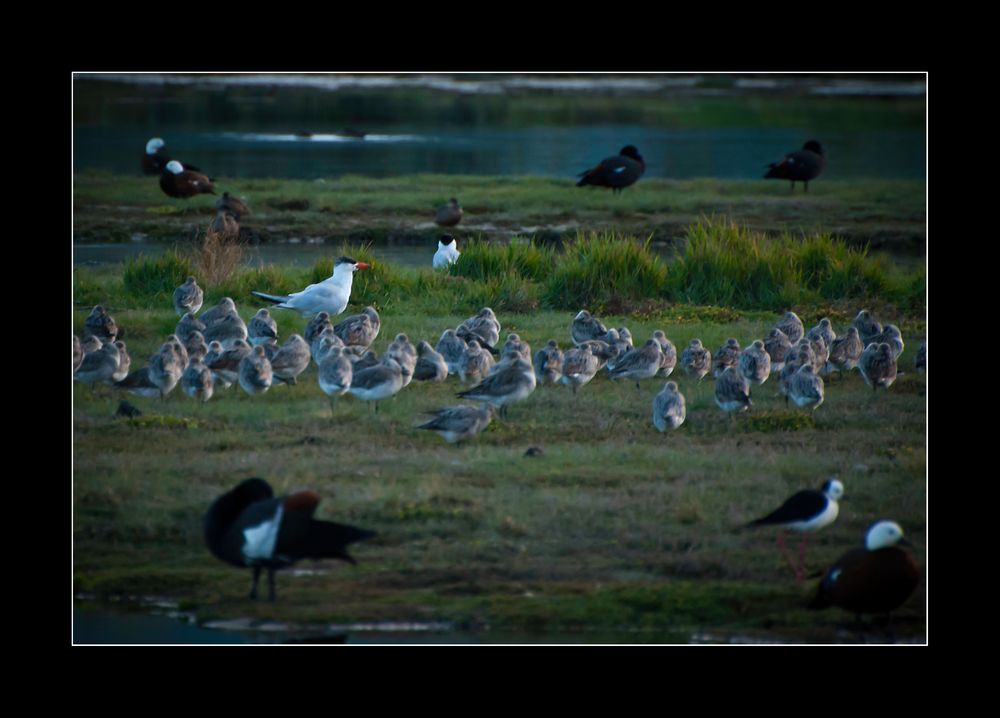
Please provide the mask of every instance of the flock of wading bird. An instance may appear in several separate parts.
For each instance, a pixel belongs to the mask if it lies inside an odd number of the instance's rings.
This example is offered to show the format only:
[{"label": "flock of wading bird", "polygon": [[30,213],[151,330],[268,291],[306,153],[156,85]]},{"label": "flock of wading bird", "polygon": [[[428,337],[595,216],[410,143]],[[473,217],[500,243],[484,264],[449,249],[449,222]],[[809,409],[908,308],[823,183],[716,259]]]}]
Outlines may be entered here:
[{"label": "flock of wading bird", "polygon": [[[563,351],[554,338],[534,354],[526,341],[512,332],[500,347],[501,323],[489,307],[442,334],[434,347],[423,339],[414,346],[407,335],[399,332],[380,358],[371,348],[382,325],[374,306],[333,324],[349,303],[354,273],[369,265],[340,256],[329,279],[287,296],[255,291],[254,295],[310,318],[303,335],[293,334],[281,345],[275,318],[263,307],[245,324],[230,297],[198,316],[205,295],[193,276],[175,291],[172,303],[181,321],[144,368],[130,373],[131,360],[116,323],[104,307],[96,305],[86,320],[84,342],[74,335],[74,377],[81,382],[108,384],[141,396],[165,398],[179,383],[188,396],[205,401],[236,383],[251,397],[267,391],[275,383],[294,384],[311,362],[316,364],[319,388],[333,400],[348,394],[377,408],[378,402],[396,395],[413,381],[445,382],[450,375],[475,384],[456,395],[480,404],[443,407],[417,428],[436,432],[451,444],[472,438],[545,383],[569,386],[574,394],[605,368],[611,380],[640,381],[670,376],[676,368],[697,384],[712,373],[716,406],[731,416],[752,406],[751,385],[762,385],[774,374],[779,393],[799,407],[815,410],[825,401],[824,375],[857,369],[873,391],[894,383],[904,343],[897,325],[884,327],[865,309],[839,337],[827,317],[808,330],[795,312],[789,312],[764,336],[744,348],[732,337],[713,354],[696,338],[681,353],[660,329],[638,347],[627,327],[608,328],[584,309],[570,323],[572,346]],[[266,480],[249,478],[213,502],[205,518],[205,538],[210,551],[224,562],[253,569],[251,598],[255,598],[261,569],[268,569],[269,597],[275,599],[274,572],[304,558],[337,558],[354,563],[345,547],[376,535],[372,531],[311,518],[321,498],[309,489],[276,498]],[[920,573],[910,554],[898,546],[909,544],[897,522],[878,521],[866,533],[863,546],[846,552],[824,575],[809,608],[836,605],[855,613],[889,614],[906,601],[919,584]],[[845,486],[833,478],[817,490],[800,490],[772,512],[747,526],[779,526],[778,548],[799,581],[804,581],[806,537],[835,521]],[[149,141],[142,165],[146,174],[161,174],[160,187],[173,198],[215,192],[213,181],[196,168],[165,157],[161,138]],[[582,174],[577,186],[596,185],[619,191],[637,181],[646,167],[636,148],[631,145]],[[825,153],[816,141],[771,166],[766,177],[808,182],[826,167]],[[660,432],[678,429],[687,419],[686,401],[676,381],[668,380],[652,402],[652,425]],[[212,230],[231,235],[249,208],[227,192],[217,201]],[[431,263],[436,268],[447,266],[459,257],[454,238],[445,234]],[[463,212],[454,198],[435,213],[440,226],[456,226]],[[797,566],[786,552],[783,538],[788,530],[803,533]],[[921,374],[926,369],[926,345],[922,343],[914,365]]]}]

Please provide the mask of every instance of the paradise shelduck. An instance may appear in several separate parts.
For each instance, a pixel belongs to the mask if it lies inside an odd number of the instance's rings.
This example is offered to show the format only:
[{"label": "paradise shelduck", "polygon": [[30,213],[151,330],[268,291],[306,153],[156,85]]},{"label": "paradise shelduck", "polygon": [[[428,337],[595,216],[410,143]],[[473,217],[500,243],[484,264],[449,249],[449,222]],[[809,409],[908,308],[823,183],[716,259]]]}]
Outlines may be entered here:
[{"label": "paradise shelduck", "polygon": [[254,568],[250,598],[255,600],[261,568],[268,570],[269,600],[275,600],[275,571],[288,567],[300,560],[334,558],[357,564],[346,550],[349,544],[374,537],[375,532],[332,522],[312,518],[320,501],[319,494],[311,490],[297,491],[275,499],[272,487],[262,478],[249,478],[213,502],[205,516],[204,527],[206,544],[214,556],[234,566]]},{"label": "paradise shelduck", "polygon": [[606,158],[596,166],[579,174],[581,178],[577,186],[591,185],[612,188],[612,192],[621,192],[624,188],[632,185],[641,177],[645,169],[644,161],[636,147],[629,145],[622,148],[618,156]]},{"label": "paradise shelduck", "polygon": [[[840,480],[830,479],[823,484],[819,491],[810,489],[800,491],[791,496],[776,510],[763,517],[750,522],[747,527],[777,526],[783,529],[778,535],[777,545],[780,553],[795,571],[797,580],[803,580],[804,576],[806,545],[809,533],[818,531],[834,522],[839,514],[838,500],[843,496],[844,488]],[[796,568],[786,552],[784,541],[785,533],[790,530],[801,532],[803,536],[799,556],[799,564]]]},{"label": "paradise shelduck", "polygon": [[193,170],[187,169],[179,162],[171,159],[166,165],[160,177],[160,187],[168,196],[176,198],[188,198],[204,193],[215,194],[215,187],[212,181],[205,175]]},{"label": "paradise shelduck", "polygon": [[801,150],[787,154],[781,162],[768,164],[769,170],[763,178],[768,179],[785,179],[791,181],[791,188],[794,192],[794,185],[796,181],[804,182],[806,192],[808,192],[808,182],[818,177],[825,167],[827,160],[823,149],[819,142],[811,140],[805,144]]},{"label": "paradise shelduck", "polygon": [[826,573],[820,582],[815,596],[808,605],[811,610],[836,606],[855,613],[860,620],[861,614],[887,614],[891,619],[891,612],[898,608],[913,594],[920,582],[920,572],[910,553],[898,546],[903,545],[912,547],[912,543],[903,537],[903,529],[894,521],[879,521],[870,527],[866,535],[864,547],[852,549],[840,557]]},{"label": "paradise shelduck", "polygon": [[461,220],[464,213],[456,198],[451,198],[448,202],[437,209],[434,221],[440,226],[449,227],[456,226]]},{"label": "paradise shelduck", "polygon": [[[163,151],[165,144],[164,139],[156,137],[149,140],[146,145],[146,150],[142,158],[142,170],[145,175],[157,175],[162,173],[167,165],[171,160]],[[201,169],[183,162],[183,169],[201,173]]]}]

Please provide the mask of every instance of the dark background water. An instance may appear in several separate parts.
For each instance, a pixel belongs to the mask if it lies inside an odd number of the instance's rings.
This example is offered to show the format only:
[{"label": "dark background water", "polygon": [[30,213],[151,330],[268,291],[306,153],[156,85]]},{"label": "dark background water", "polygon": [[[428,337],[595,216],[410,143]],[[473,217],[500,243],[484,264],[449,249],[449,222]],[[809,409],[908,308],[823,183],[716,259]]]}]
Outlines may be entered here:
[{"label": "dark background water", "polygon": [[[925,172],[925,100],[922,77],[832,77],[646,76],[640,77],[576,76],[565,78],[507,76],[361,76],[200,76],[138,76],[112,78],[77,77],[74,82],[74,168],[136,174],[146,141],[155,135],[165,139],[169,155],[196,165],[214,176],[302,178],[333,177],[350,174],[379,177],[425,173],[572,177],[628,144],[636,145],[646,160],[648,177],[751,179],[762,177],[766,165],[814,138],[823,143],[830,161],[824,178],[924,179]],[[344,136],[348,128],[368,133],[364,140]]]}]

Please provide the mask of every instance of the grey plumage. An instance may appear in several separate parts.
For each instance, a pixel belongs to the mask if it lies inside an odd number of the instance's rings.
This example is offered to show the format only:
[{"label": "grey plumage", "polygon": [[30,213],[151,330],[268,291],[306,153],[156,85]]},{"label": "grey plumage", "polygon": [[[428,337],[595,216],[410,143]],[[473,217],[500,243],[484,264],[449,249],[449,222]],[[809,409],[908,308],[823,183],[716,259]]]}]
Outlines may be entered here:
[{"label": "grey plumage", "polygon": [[791,377],[788,387],[788,396],[799,408],[810,407],[814,410],[824,401],[824,383],[821,377],[816,374],[814,368],[811,364],[805,364]]},{"label": "grey plumage", "polygon": [[478,407],[467,406],[463,405],[448,407],[432,412],[436,418],[416,428],[434,431],[450,443],[454,443],[466,440],[478,434],[486,428],[491,422],[494,412],[492,405],[485,403]]},{"label": "grey plumage", "polygon": [[318,364],[322,359],[326,352],[335,347],[345,349],[345,345],[340,337],[336,335],[332,326],[325,326],[322,331],[314,336],[310,343],[310,350],[314,361]]},{"label": "grey plumage", "polygon": [[204,332],[207,327],[205,323],[190,313],[187,313],[182,316],[175,329],[175,334],[179,337],[181,341],[187,344],[195,331],[201,333],[204,339]]},{"label": "grey plumage", "polygon": [[149,377],[159,390],[161,397],[165,397],[175,388],[183,373],[185,366],[181,356],[177,351],[177,342],[169,341],[161,345],[160,350],[150,358],[149,367]]},{"label": "grey plumage", "polygon": [[446,380],[449,374],[448,366],[441,354],[435,351],[427,341],[421,340],[417,346],[418,357],[413,374],[413,378],[419,381],[429,381],[438,383]]},{"label": "grey plumage", "polygon": [[104,344],[113,343],[119,333],[119,329],[114,319],[110,316],[105,308],[101,305],[96,305],[85,320],[85,325],[86,333],[97,338]]},{"label": "grey plumage", "polygon": [[857,327],[851,326],[845,335],[835,338],[831,344],[828,359],[829,365],[841,372],[853,369],[857,364],[864,349]]},{"label": "grey plumage", "polygon": [[371,367],[357,371],[355,367],[349,392],[360,400],[376,402],[394,395],[403,388],[403,380],[401,368],[393,358],[384,358],[379,363]]},{"label": "grey plumage", "polygon": [[448,368],[449,374],[458,374],[467,349],[467,343],[456,334],[455,330],[449,329],[443,332],[435,348],[435,349],[443,358]]},{"label": "grey plumage", "polygon": [[866,346],[872,343],[885,343],[889,344],[893,354],[894,359],[898,360],[903,351],[905,346],[899,329],[896,325],[888,324],[882,332],[876,335],[866,342]]},{"label": "grey plumage", "polygon": [[915,358],[915,369],[922,375],[926,370],[926,341],[921,343]]},{"label": "grey plumage", "polygon": [[659,342],[654,338],[650,338],[643,346],[632,351],[627,354],[617,362],[615,368],[609,372],[609,377],[613,380],[626,379],[635,381],[638,390],[640,380],[654,377],[660,371],[662,356]]},{"label": "grey plumage", "polygon": [[794,312],[790,311],[774,326],[784,333],[792,344],[797,343],[804,334],[804,326],[800,318]]},{"label": "grey plumage", "polygon": [[866,347],[870,344],[872,339],[883,331],[881,324],[866,310],[862,308],[853,321],[853,325],[857,330],[862,342]]},{"label": "grey plumage", "polygon": [[77,370],[81,364],[85,355],[85,352],[78,336],[74,334],[73,337],[73,373]]},{"label": "grey plumage", "polygon": [[82,382],[89,383],[93,386],[96,382],[110,383],[119,366],[119,350],[112,342],[103,346],[100,350],[85,355],[79,367],[74,374],[74,379]]},{"label": "grey plumage", "polygon": [[189,364],[194,361],[203,361],[208,352],[208,346],[201,332],[194,329],[186,340],[183,340],[188,356],[188,360]]},{"label": "grey plumage", "polygon": [[247,340],[248,334],[246,325],[236,312],[232,311],[220,317],[209,325],[203,333],[206,342],[219,341],[225,349],[229,347],[237,340]]},{"label": "grey plumage", "polygon": [[147,366],[134,372],[115,384],[116,388],[128,391],[133,394],[141,396],[153,398],[162,396],[160,388],[152,379],[150,373],[150,368]]},{"label": "grey plumage", "polygon": [[340,396],[348,392],[351,385],[353,374],[353,365],[343,354],[341,348],[335,346],[330,349],[319,362],[318,373],[318,381],[322,391],[331,397]]},{"label": "grey plumage", "polygon": [[219,342],[211,342],[209,354],[204,358],[204,363],[212,370],[216,384],[226,388],[239,380],[240,366],[244,358],[248,357],[254,350],[246,341],[238,340],[228,349],[222,347]]},{"label": "grey plumage", "polygon": [[652,420],[656,429],[661,432],[665,432],[668,428],[677,429],[686,420],[686,404],[685,397],[679,391],[675,381],[667,381],[663,388],[654,398],[652,404]]},{"label": "grey plumage", "polygon": [[836,334],[833,329],[829,318],[822,318],[819,323],[808,331],[807,336],[810,340],[820,336],[829,348],[836,338]]},{"label": "grey plumage", "polygon": [[239,373],[238,377],[240,386],[251,396],[266,392],[273,383],[273,373],[270,362],[267,357],[263,346],[257,346],[242,359],[239,366]]},{"label": "grey plumage", "polygon": [[589,340],[603,340],[607,334],[607,328],[598,320],[585,310],[581,310],[574,318],[571,325],[571,336],[574,344],[578,345]]},{"label": "grey plumage", "polygon": [[812,366],[814,358],[810,347],[807,343],[797,345],[786,355],[784,364],[778,375],[778,384],[779,392],[786,397],[786,404],[789,397],[790,383],[792,379],[801,367],[807,365]]},{"label": "grey plumage", "polygon": [[240,232],[240,227],[238,218],[233,214],[223,209],[219,209],[210,224],[208,230],[211,233],[217,234],[227,239],[238,239]]},{"label": "grey plumage", "polygon": [[459,376],[462,384],[468,380],[477,381],[487,376],[495,363],[489,352],[481,348],[477,340],[471,339],[468,344],[459,368]]},{"label": "grey plumage", "polygon": [[661,349],[661,360],[659,376],[666,377],[672,373],[678,361],[678,354],[675,346],[660,329],[653,332],[653,338],[657,341]]},{"label": "grey plumage", "polygon": [[189,356],[186,347],[176,334],[171,334],[166,338],[165,342],[173,344],[175,351],[180,359],[181,363],[182,369],[186,368],[189,362]]},{"label": "grey plumage", "polygon": [[361,313],[346,318],[334,326],[334,333],[348,346],[358,346],[368,349],[376,339],[380,329],[380,317],[376,309],[368,305]]},{"label": "grey plumage", "polygon": [[700,380],[710,371],[712,358],[708,349],[704,347],[700,339],[695,338],[691,340],[688,347],[681,353],[680,363],[682,369],[687,376]]},{"label": "grey plumage", "polygon": [[395,360],[400,366],[404,387],[409,385],[412,380],[417,361],[417,353],[415,348],[409,340],[406,334],[401,333],[396,335],[393,341],[387,349],[384,356]]},{"label": "grey plumage", "polygon": [[88,334],[81,343],[81,348],[85,355],[94,352],[99,351],[105,344],[98,338]]},{"label": "grey plumage", "polygon": [[492,351],[498,342],[501,328],[496,316],[491,308],[485,307],[476,315],[466,320],[456,328],[456,335],[466,341],[476,340],[480,346]]},{"label": "grey plumage", "polygon": [[204,333],[206,329],[215,322],[229,314],[236,312],[235,302],[229,297],[224,297],[219,303],[202,314],[200,320],[206,327],[198,329]]},{"label": "grey plumage", "polygon": [[738,369],[740,355],[742,351],[738,340],[734,338],[729,338],[726,342],[716,353],[713,357],[713,376],[717,379],[726,368],[731,367]]},{"label": "grey plumage", "polygon": [[292,334],[284,345],[269,359],[271,366],[273,381],[296,385],[296,379],[308,366],[311,360],[311,354],[309,346],[299,334]]},{"label": "grey plumage", "polygon": [[507,405],[523,400],[534,391],[537,382],[532,365],[522,358],[517,358],[495,373],[485,378],[476,386],[471,389],[458,393],[459,397],[473,400],[486,402],[505,411]]},{"label": "grey plumage", "polygon": [[563,353],[562,375],[560,382],[571,387],[575,395],[578,388],[588,383],[596,374],[600,367],[600,360],[594,355],[590,345],[586,344],[580,347],[568,349]]},{"label": "grey plumage", "polygon": [[562,375],[563,354],[555,340],[549,340],[546,345],[535,354],[534,361],[534,367],[538,383],[558,383]]},{"label": "grey plumage", "polygon": [[770,358],[771,362],[771,370],[774,372],[780,372],[785,364],[786,356],[792,349],[792,343],[787,336],[780,329],[772,328],[764,341],[764,347]]},{"label": "grey plumage", "polygon": [[752,405],[749,392],[749,384],[746,379],[735,367],[729,366],[716,379],[714,392],[716,404],[724,411],[728,412],[745,411]]},{"label": "grey plumage", "polygon": [[278,332],[276,320],[270,315],[269,310],[265,308],[260,308],[247,325],[247,340],[253,346],[276,343],[278,339]]},{"label": "grey plumage", "polygon": [[206,402],[212,398],[214,391],[214,380],[211,370],[199,360],[195,359],[190,362],[181,377],[182,388],[189,397],[202,400]]},{"label": "grey plumage", "polygon": [[756,340],[742,352],[739,358],[738,367],[741,373],[748,381],[758,385],[764,384],[771,372],[771,358],[765,349],[763,341]]},{"label": "grey plumage", "polygon": [[204,293],[197,283],[195,277],[189,275],[184,284],[176,288],[173,294],[173,305],[179,317],[183,317],[187,312],[195,316],[202,306],[204,298]]},{"label": "grey plumage", "polygon": [[858,367],[867,384],[875,391],[879,386],[888,389],[895,380],[897,375],[897,361],[889,344],[884,342],[879,344],[869,344],[862,353],[858,363]]},{"label": "grey plumage", "polygon": [[115,383],[127,377],[131,364],[131,357],[128,352],[125,342],[117,339],[114,344],[118,350],[119,359],[117,368],[110,379]]},{"label": "grey plumage", "polygon": [[332,330],[333,326],[328,312],[322,311],[318,313],[308,322],[302,335],[306,342],[312,344],[313,340],[328,327]]}]

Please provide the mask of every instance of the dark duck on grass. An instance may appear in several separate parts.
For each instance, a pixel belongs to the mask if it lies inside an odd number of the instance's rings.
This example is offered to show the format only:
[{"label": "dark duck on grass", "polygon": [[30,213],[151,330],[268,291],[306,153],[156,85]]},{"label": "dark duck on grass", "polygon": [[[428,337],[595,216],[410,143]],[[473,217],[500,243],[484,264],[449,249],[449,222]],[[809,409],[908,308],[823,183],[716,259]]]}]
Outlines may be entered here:
[{"label": "dark duck on grass", "polygon": [[204,193],[215,195],[215,187],[212,181],[204,174],[185,168],[180,162],[173,160],[167,163],[160,177],[160,186],[164,193],[171,197],[178,198],[189,198]]},{"label": "dark duck on grass", "polygon": [[805,144],[801,150],[787,154],[781,162],[770,164],[765,179],[783,179],[791,181],[791,188],[794,192],[795,181],[801,181],[805,184],[805,192],[808,192],[808,182],[818,177],[825,167],[827,160],[823,149],[819,142],[812,140]]},{"label": "dark duck on grass", "polygon": [[269,600],[275,600],[275,571],[291,566],[301,559],[338,559],[357,564],[347,551],[348,544],[374,537],[374,532],[333,522],[316,520],[313,516],[320,501],[319,494],[311,490],[298,491],[275,499],[271,485],[259,478],[249,478],[214,501],[205,516],[204,527],[206,544],[214,556],[237,567],[249,567],[254,570],[250,598],[255,600],[261,568],[268,570]]},{"label": "dark duck on grass", "polygon": [[623,147],[618,156],[606,158],[596,166],[579,174],[580,179],[576,186],[585,186],[590,185],[611,188],[613,192],[619,192],[638,181],[645,169],[644,161],[636,147],[630,145]]}]

